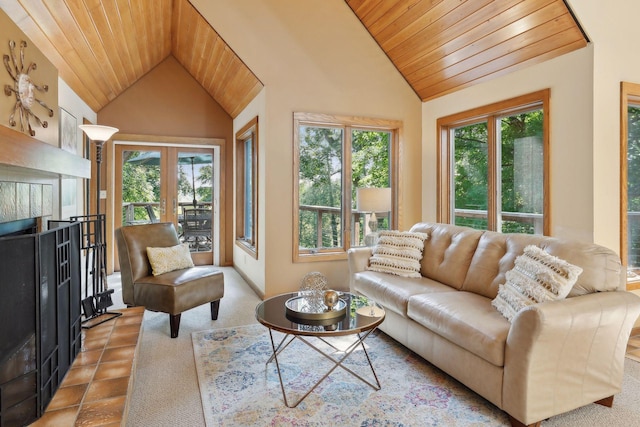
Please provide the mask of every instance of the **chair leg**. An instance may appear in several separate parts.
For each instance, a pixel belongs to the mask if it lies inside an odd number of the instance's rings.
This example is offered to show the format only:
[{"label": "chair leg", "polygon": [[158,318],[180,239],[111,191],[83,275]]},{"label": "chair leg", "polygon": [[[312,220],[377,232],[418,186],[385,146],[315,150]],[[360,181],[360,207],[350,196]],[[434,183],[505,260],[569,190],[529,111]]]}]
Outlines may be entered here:
[{"label": "chair leg", "polygon": [[175,338],[178,337],[179,328],[180,324],[181,314],[181,313],[174,315],[170,315],[170,322],[171,338]]},{"label": "chair leg", "polygon": [[210,303],[211,311],[211,319],[213,320],[217,320],[219,311],[220,301],[221,300],[217,300]]}]

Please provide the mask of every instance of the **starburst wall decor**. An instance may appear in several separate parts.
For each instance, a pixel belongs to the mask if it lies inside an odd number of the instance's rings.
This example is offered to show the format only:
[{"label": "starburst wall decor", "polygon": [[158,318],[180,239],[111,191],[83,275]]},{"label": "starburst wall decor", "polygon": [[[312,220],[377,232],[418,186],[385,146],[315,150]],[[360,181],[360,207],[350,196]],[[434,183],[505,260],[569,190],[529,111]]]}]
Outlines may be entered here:
[{"label": "starburst wall decor", "polygon": [[11,40],[9,44],[10,55],[3,55],[3,62],[7,71],[13,80],[13,86],[8,84],[4,86],[4,95],[11,96],[15,94],[16,101],[12,112],[9,118],[9,125],[13,127],[17,125],[17,119],[20,123],[20,130],[27,133],[32,136],[36,136],[29,119],[33,118],[37,124],[44,128],[48,128],[48,122],[42,120],[32,111],[32,107],[37,103],[47,111],[49,117],[53,117],[53,110],[47,106],[44,102],[36,97],[36,91],[43,92],[48,92],[48,85],[38,85],[34,83],[29,75],[29,73],[37,68],[36,63],[32,62],[25,68],[25,63],[24,52],[27,45],[26,41],[20,41],[19,63],[16,57],[15,49],[16,45],[15,41]]}]

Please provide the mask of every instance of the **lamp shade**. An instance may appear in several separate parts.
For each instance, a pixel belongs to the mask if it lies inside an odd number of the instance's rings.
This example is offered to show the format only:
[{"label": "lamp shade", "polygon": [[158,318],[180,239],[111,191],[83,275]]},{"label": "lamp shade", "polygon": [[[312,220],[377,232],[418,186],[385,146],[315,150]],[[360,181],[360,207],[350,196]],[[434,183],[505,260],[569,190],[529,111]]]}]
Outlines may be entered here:
[{"label": "lamp shade", "polygon": [[79,127],[91,140],[96,141],[104,142],[109,140],[119,129],[113,127],[98,125],[80,125]]},{"label": "lamp shade", "polygon": [[364,212],[387,212],[391,210],[391,188],[357,188],[357,210]]}]

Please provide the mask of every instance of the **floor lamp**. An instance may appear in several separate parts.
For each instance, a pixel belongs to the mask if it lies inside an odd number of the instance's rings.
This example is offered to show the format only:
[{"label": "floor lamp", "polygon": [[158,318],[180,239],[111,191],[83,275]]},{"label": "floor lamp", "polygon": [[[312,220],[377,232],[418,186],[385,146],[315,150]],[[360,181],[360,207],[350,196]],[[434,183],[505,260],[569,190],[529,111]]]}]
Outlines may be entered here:
[{"label": "floor lamp", "polygon": [[86,216],[87,235],[93,237],[93,241],[87,247],[87,257],[92,256],[92,286],[93,295],[82,301],[86,322],[104,314],[112,315],[90,323],[92,325],[84,328],[89,328],[121,315],[121,313],[108,313],[107,308],[113,304],[110,294],[113,293],[113,289],[107,289],[106,278],[106,245],[105,226],[105,216],[100,211],[100,179],[102,156],[102,147],[118,130],[117,128],[98,125],[80,125],[79,127],[96,146],[96,182],[95,186],[96,214]]},{"label": "floor lamp", "polygon": [[378,237],[377,229],[378,227],[376,212],[389,212],[391,209],[391,188],[357,188],[357,207],[358,211],[371,213],[370,219],[368,223],[370,233],[365,235],[365,245],[369,246],[373,246],[377,243]]}]

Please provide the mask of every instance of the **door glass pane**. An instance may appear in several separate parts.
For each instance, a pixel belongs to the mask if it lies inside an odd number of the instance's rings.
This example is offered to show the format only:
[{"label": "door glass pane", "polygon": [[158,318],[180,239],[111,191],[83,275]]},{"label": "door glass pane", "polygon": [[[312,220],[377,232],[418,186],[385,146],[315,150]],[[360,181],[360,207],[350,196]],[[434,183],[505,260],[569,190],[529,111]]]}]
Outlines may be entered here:
[{"label": "door glass pane", "polygon": [[453,129],[453,157],[454,161],[453,168],[454,204],[454,224],[472,227],[478,229],[488,229],[488,165],[487,122],[463,126]]},{"label": "door glass pane", "polygon": [[212,247],[213,218],[212,213],[213,178],[213,159],[212,154],[199,152],[179,152],[177,166],[177,197],[173,200],[177,200],[177,209],[179,221],[178,231],[181,241],[188,243],[192,252],[211,251]]},{"label": "door glass pane", "polygon": [[391,194],[390,185],[390,169],[391,133],[387,131],[353,130],[351,135],[352,161],[352,234],[351,238],[352,246],[373,245],[377,237],[377,231],[390,229]]},{"label": "door glass pane", "polygon": [[628,250],[627,269],[636,274],[640,274],[640,105],[629,105],[628,110],[627,174],[627,248]]},{"label": "door glass pane", "polygon": [[543,143],[543,110],[534,111],[518,114],[498,119],[498,144],[501,154],[500,176],[501,180],[501,193],[498,222],[498,229],[505,233],[509,232],[535,234],[543,234],[543,202],[544,198],[543,185],[544,168]]},{"label": "door glass pane", "polygon": [[313,251],[325,248],[337,248],[343,246],[342,232],[343,228],[342,191],[343,130],[338,128],[316,127],[301,125],[299,131],[299,202],[299,241],[300,249]]},{"label": "door glass pane", "polygon": [[133,225],[157,222],[159,217],[161,179],[160,168],[161,151],[134,151],[124,150],[122,157],[123,161],[122,170],[122,189],[121,212],[123,225]]}]

